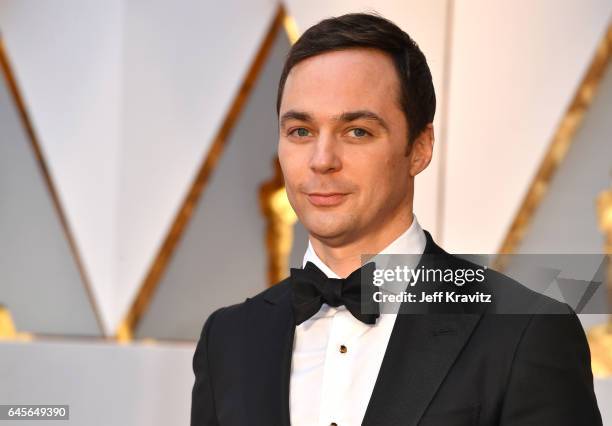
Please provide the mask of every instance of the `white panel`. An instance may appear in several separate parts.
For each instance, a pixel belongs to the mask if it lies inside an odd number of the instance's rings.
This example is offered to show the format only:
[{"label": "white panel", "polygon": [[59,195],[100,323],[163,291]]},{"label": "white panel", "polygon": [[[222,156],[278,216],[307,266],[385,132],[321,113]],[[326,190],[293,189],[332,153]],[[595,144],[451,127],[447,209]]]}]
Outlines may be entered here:
[{"label": "white panel", "polygon": [[118,151],[120,140],[120,102],[122,15],[120,1],[72,0],[41,1],[27,0],[2,0],[0,4],[0,29],[21,90],[62,204],[88,274],[93,284],[93,290],[103,313],[112,309],[113,300],[116,192],[118,173]]},{"label": "white panel", "polygon": [[100,335],[101,332],[72,252],[35,153],[4,75],[0,71],[0,305],[4,305],[9,311],[17,330],[39,333]]},{"label": "white panel", "polygon": [[95,293],[107,332],[112,333],[125,313],[145,275],[215,135],[219,128],[272,19],[277,6],[273,0],[211,2],[199,0],[163,1],[118,0],[104,1],[61,0],[50,2],[8,0],[0,2],[0,26],[30,113]]},{"label": "white panel", "polygon": [[[192,362],[195,344],[122,345],[99,342],[36,342],[31,343],[0,343],[0,401],[4,404],[48,404],[69,405],[69,421],[41,422],[45,424],[62,424],[96,426],[161,426],[189,424],[193,381]],[[37,421],[19,421],[10,423],[24,426],[41,424]]]},{"label": "white panel", "polygon": [[601,192],[611,186],[612,160],[612,67],[608,67],[601,80],[593,101],[582,122],[566,155],[549,184],[547,190],[533,215],[525,236],[516,249],[517,253],[603,253],[605,238],[599,227],[596,199]]},{"label": "white panel", "polygon": [[612,3],[608,0],[542,0],[536,1],[524,0],[510,1],[467,0],[455,2],[452,49],[448,131],[448,152],[445,211],[442,243],[448,250],[464,253],[493,253],[498,249],[512,221],[561,118],[576,89],[610,18]]},{"label": "white panel", "polygon": [[[259,194],[260,186],[274,175],[273,161],[277,155],[278,131],[275,106],[277,85],[285,57],[290,47],[286,33],[282,29],[277,34],[258,77],[254,82],[242,112],[225,144],[224,151],[207,183],[206,189],[192,213],[189,224],[177,245],[160,279],[153,297],[135,332],[135,338],[177,339],[196,340],[206,318],[217,308],[241,302],[267,288],[267,250],[263,250],[266,246],[266,221],[261,212]],[[241,279],[242,271],[249,271],[249,279]]]},{"label": "white panel", "polygon": [[273,0],[244,1],[232,0],[221,2],[194,0],[169,1],[165,0],[126,0],[125,19],[124,141],[121,153],[121,184],[118,195],[118,265],[116,285],[115,309],[109,313],[108,324],[114,328],[124,315],[147,272],[203,160],[211,142],[219,129],[273,18],[277,5]]},{"label": "white panel", "polygon": [[434,121],[436,140],[434,147],[434,156],[428,168],[416,178],[415,188],[414,211],[423,227],[431,232],[436,239],[437,233],[436,218],[439,213],[437,200],[439,183],[440,151],[443,142],[440,137],[441,133],[441,113],[443,109],[444,92],[443,81],[446,28],[447,0],[412,0],[400,1],[386,0],[376,1],[354,0],[287,0],[288,13],[296,20],[298,29],[302,32],[322,19],[332,16],[338,16],[346,13],[375,11],[399,26],[415,40],[425,55],[433,77],[437,100],[436,115]]}]

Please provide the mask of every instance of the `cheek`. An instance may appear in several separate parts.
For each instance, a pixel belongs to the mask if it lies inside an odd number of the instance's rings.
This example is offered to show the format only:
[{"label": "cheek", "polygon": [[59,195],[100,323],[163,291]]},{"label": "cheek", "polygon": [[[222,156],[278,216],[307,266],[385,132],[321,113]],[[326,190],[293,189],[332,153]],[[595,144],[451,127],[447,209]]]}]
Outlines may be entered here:
[{"label": "cheek", "polygon": [[365,191],[371,201],[381,200],[383,201],[388,198],[390,194],[403,190],[404,184],[402,181],[405,173],[401,170],[407,166],[405,164],[391,157],[384,157],[368,163],[368,168],[362,168],[361,172],[357,175],[361,186]]},{"label": "cheek", "polygon": [[390,156],[377,152],[369,152],[364,155],[360,155],[357,161],[352,161],[351,174],[354,178],[364,188],[372,187],[376,190],[377,185],[383,184],[387,185],[391,175],[396,169],[398,165]]},{"label": "cheek", "polygon": [[284,143],[280,142],[277,153],[282,173],[285,179],[285,184],[290,184],[293,180],[292,172],[294,175],[296,170],[294,162],[292,159],[294,158],[291,154],[289,149]]},{"label": "cheek", "polygon": [[292,205],[294,205],[300,201],[298,196],[299,189],[304,180],[303,171],[304,169],[296,155],[291,155],[291,153],[279,147],[278,155],[281,169],[284,180],[285,189]]}]

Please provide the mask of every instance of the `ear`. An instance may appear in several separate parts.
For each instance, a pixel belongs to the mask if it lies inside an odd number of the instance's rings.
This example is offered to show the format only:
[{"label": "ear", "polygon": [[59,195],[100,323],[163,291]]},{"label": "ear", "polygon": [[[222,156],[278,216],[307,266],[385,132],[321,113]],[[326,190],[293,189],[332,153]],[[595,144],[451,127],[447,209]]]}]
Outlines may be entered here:
[{"label": "ear", "polygon": [[410,167],[410,175],[413,177],[423,171],[429,164],[432,158],[434,142],[435,142],[433,124],[430,122],[413,142],[409,155]]}]

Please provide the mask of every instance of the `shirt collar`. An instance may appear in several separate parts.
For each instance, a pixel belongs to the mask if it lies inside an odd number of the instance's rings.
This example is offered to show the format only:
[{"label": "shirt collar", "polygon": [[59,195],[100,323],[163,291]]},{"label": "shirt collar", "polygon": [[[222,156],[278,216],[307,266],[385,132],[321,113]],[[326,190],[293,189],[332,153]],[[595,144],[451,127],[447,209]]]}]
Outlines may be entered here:
[{"label": "shirt collar", "polygon": [[[415,214],[413,212],[413,220],[409,228],[377,254],[423,254],[426,243],[426,237],[421,227],[418,222]],[[303,260],[303,268],[309,260],[313,263],[330,278],[341,278],[321,260],[314,250],[309,239],[307,248]],[[373,259],[379,269],[385,267],[388,260],[388,256],[383,256],[384,260],[374,257]]]}]

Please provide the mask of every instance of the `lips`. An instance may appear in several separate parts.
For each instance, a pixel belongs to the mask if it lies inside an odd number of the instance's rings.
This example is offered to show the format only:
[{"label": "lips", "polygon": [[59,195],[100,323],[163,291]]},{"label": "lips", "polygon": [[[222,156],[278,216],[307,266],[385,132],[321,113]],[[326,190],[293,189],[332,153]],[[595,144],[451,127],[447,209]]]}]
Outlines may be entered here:
[{"label": "lips", "polygon": [[311,193],[307,195],[309,200],[314,206],[325,207],[336,206],[343,202],[346,198],[348,194],[338,193]]}]

